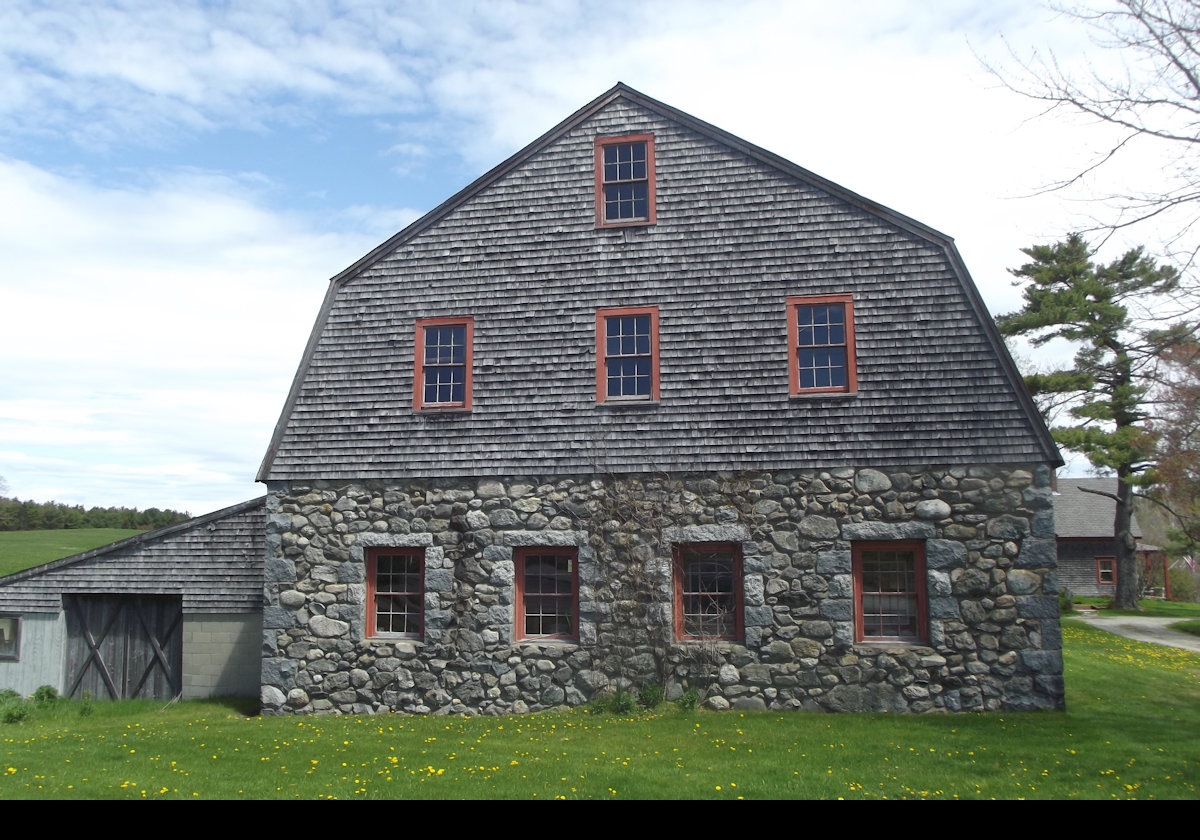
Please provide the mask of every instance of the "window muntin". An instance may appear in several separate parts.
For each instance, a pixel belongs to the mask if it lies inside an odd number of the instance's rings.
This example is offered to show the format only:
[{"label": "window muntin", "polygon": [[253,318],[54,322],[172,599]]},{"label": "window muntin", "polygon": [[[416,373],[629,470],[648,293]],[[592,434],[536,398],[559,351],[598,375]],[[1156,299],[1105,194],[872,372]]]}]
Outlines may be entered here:
[{"label": "window muntin", "polygon": [[1101,584],[1116,584],[1116,561],[1114,557],[1096,557],[1097,582]]},{"label": "window muntin", "polygon": [[658,332],[658,307],[599,310],[597,314],[597,343],[598,349],[597,398],[599,402],[622,401],[657,400],[659,395]]},{"label": "window muntin", "polygon": [[830,295],[824,296],[787,298],[790,392],[794,395],[821,393],[854,393],[857,389],[852,300],[849,295]]},{"label": "window muntin", "polygon": [[416,361],[414,375],[414,409],[470,409],[472,400],[473,320],[469,318],[419,319],[416,324]]},{"label": "window muntin", "polygon": [[421,639],[423,632],[424,579],[424,551],[420,549],[377,548],[367,550],[367,576],[368,588],[366,626],[367,635]]},{"label": "window muntin", "polygon": [[596,208],[596,223],[598,227],[651,224],[655,222],[655,167],[653,134],[641,134],[609,138],[597,138],[595,148]]},{"label": "window muntin", "polygon": [[734,544],[695,544],[675,546],[674,563],[676,626],[677,637],[681,639],[742,639],[743,593],[740,547]]},{"label": "window muntin", "polygon": [[19,660],[20,640],[20,617],[13,615],[0,615],[0,660],[7,660],[14,661]]},{"label": "window muntin", "polygon": [[515,555],[516,579],[518,585],[516,627],[518,638],[576,640],[578,636],[578,564],[577,549],[533,547],[518,550]]},{"label": "window muntin", "polygon": [[856,636],[859,641],[899,641],[922,642],[927,640],[926,582],[923,544],[916,542],[855,543],[853,550],[853,571],[856,606]]}]

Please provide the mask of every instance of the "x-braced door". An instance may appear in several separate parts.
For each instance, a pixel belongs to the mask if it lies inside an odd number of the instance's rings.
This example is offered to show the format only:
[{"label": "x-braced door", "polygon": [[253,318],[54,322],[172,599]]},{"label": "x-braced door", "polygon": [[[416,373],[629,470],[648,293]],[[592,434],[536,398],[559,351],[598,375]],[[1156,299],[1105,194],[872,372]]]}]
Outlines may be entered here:
[{"label": "x-braced door", "polygon": [[80,699],[85,692],[98,699],[150,698],[168,700],[182,693],[182,597],[177,595],[135,595],[101,594],[97,595],[63,595],[67,620],[67,695]]}]

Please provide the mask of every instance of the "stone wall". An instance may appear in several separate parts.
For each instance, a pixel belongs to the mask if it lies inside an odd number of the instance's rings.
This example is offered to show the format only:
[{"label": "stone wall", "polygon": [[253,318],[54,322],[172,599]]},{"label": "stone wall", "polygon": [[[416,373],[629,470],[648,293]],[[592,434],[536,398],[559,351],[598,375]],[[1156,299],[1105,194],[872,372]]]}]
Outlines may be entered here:
[{"label": "stone wall", "polygon": [[[365,483],[322,481],[274,488],[268,501],[262,701],[264,712],[520,713],[585,702],[602,692],[660,683],[669,699],[694,688],[710,707],[902,712],[1062,708],[1063,690],[1052,504],[1047,467],[1024,469],[981,467],[720,474],[484,478]],[[854,541],[923,540],[928,596],[928,644],[855,643],[852,550]],[[671,546],[699,542],[739,543],[742,552],[744,638],[737,641],[678,642],[675,637]],[[514,640],[514,549],[521,546],[574,546],[579,553],[579,643]],[[415,641],[366,637],[365,549],[375,546],[424,548],[424,638]]]}]

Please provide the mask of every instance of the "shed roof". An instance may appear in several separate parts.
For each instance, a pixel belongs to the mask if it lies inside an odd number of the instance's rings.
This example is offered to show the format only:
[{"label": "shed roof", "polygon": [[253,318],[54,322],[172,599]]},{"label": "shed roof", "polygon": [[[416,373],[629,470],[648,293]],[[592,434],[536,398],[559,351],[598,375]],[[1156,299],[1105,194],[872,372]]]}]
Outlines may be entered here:
[{"label": "shed roof", "polygon": [[[1057,538],[1086,539],[1113,539],[1116,504],[1117,478],[1059,478],[1054,496],[1055,530]],[[1135,516],[1132,523],[1132,535],[1136,538],[1143,536]]]},{"label": "shed roof", "polygon": [[266,521],[264,496],[177,524],[140,534],[101,547],[0,577],[0,610],[19,612],[59,612],[63,593],[113,593],[182,594],[184,612],[225,613],[261,610]]}]

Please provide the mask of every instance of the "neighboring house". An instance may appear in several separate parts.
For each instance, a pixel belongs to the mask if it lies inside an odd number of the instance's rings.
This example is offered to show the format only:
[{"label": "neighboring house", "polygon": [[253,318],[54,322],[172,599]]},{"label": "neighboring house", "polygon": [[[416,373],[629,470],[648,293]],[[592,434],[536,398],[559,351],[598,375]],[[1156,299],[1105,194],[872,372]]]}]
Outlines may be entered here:
[{"label": "neighboring house", "polygon": [[259,475],[268,488],[262,690],[264,712],[514,713],[581,703],[606,691],[660,683],[670,697],[694,689],[714,708],[912,711],[1062,707],[1063,690],[1050,475],[1061,460],[950,238],[673,108],[619,84],[333,278]]},{"label": "neighboring house", "polygon": [[[1060,586],[1079,596],[1115,596],[1117,575],[1114,530],[1117,478],[1059,478],[1055,490],[1055,522]],[[1131,523],[1131,535],[1139,542],[1137,551],[1140,568],[1149,569],[1149,563],[1163,561],[1161,549],[1141,544],[1142,533],[1135,514]]]},{"label": "neighboring house", "polygon": [[26,696],[43,684],[78,699],[86,692],[98,699],[145,697],[164,699],[256,694],[259,689],[265,513],[264,499],[259,499],[0,578],[0,689],[11,688]]}]

